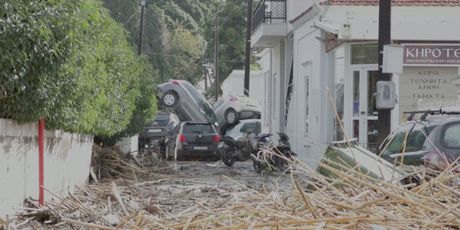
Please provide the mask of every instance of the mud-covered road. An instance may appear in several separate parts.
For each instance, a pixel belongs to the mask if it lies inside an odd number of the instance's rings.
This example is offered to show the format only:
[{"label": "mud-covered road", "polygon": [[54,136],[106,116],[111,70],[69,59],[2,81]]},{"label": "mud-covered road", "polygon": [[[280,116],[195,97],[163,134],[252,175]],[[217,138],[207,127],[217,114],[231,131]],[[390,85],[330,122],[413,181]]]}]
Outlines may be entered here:
[{"label": "mud-covered road", "polygon": [[265,171],[260,174],[255,172],[252,165],[252,161],[236,162],[232,167],[228,167],[220,161],[214,162],[190,161],[180,161],[176,162],[172,161],[167,163],[174,171],[176,177],[196,182],[198,184],[204,184],[216,186],[224,184],[236,184],[245,185],[253,188],[257,188],[263,186],[272,188],[275,187],[280,187],[287,188],[291,186],[291,181],[288,175],[277,172]]}]

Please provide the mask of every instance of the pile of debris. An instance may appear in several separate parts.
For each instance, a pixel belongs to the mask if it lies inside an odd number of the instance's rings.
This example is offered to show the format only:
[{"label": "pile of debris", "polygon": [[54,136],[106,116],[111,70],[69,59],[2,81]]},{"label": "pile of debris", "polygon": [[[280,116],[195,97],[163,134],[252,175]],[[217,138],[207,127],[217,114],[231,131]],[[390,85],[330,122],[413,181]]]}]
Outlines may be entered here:
[{"label": "pile of debris", "polygon": [[168,169],[167,163],[152,152],[146,152],[131,154],[124,154],[117,146],[109,147],[102,147],[94,144],[93,148],[91,164],[91,177],[94,181],[98,181],[98,179],[111,179],[122,178],[135,181],[148,179],[153,177],[158,173]]},{"label": "pile of debris", "polygon": [[321,167],[334,174],[334,177],[328,177],[310,168],[301,162],[291,162],[290,171],[291,187],[263,186],[259,187],[249,186],[225,176],[221,177],[229,183],[210,184],[187,180],[180,176],[159,178],[150,181],[140,182],[123,179],[115,181],[90,185],[65,198],[56,196],[54,201],[48,203],[43,207],[32,207],[13,223],[9,223],[9,227],[19,228],[26,225],[40,228],[39,220],[53,227],[71,228],[128,229],[223,229],[284,228],[305,228],[376,229],[383,228],[410,229],[458,229],[460,225],[460,185],[458,167],[453,165],[444,171],[438,172],[425,168],[412,169],[411,175],[418,178],[417,184],[403,184],[396,181],[385,181],[361,172],[354,167],[345,167],[321,163]]}]

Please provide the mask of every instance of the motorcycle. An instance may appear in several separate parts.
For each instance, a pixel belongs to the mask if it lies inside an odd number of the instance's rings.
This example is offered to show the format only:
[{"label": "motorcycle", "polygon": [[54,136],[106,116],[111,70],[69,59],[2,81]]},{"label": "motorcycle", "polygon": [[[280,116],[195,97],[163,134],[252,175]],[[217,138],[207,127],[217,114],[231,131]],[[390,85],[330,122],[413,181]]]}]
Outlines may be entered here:
[{"label": "motorcycle", "polygon": [[259,147],[259,150],[256,155],[256,159],[253,159],[253,167],[255,171],[259,173],[263,170],[267,168],[271,170],[276,169],[283,172],[287,170],[288,166],[288,160],[292,159],[296,154],[291,151],[291,147],[289,142],[289,138],[286,134],[278,132],[279,138],[278,145],[276,146],[270,145],[272,146],[266,144]]},{"label": "motorcycle", "polygon": [[246,133],[244,136],[236,140],[229,136],[221,137],[224,144],[223,148],[220,151],[222,160],[226,166],[230,167],[237,161],[243,161],[247,160],[253,156],[254,152],[258,150],[258,145],[256,137],[253,133]]}]

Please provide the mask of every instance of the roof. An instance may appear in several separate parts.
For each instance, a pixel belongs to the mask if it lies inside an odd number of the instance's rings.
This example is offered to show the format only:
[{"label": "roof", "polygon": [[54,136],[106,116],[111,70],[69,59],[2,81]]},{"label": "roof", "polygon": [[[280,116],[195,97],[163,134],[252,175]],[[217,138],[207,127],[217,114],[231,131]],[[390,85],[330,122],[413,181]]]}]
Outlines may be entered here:
[{"label": "roof", "polygon": [[[392,3],[393,6],[460,6],[460,0],[393,0]],[[340,5],[361,6],[376,6],[379,4],[379,0],[326,0],[322,2],[322,4],[327,5]]]}]

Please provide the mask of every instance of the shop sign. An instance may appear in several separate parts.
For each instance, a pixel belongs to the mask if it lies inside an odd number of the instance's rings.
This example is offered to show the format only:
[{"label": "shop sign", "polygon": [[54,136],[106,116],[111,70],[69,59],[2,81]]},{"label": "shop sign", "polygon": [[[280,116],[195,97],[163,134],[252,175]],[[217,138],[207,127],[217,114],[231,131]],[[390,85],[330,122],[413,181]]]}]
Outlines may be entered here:
[{"label": "shop sign", "polygon": [[440,44],[442,45],[430,44],[405,44],[404,47],[403,65],[429,66],[460,66],[460,44],[456,45],[448,45]]},{"label": "shop sign", "polygon": [[401,113],[404,112],[419,110],[429,105],[432,109],[439,108],[442,106],[450,106],[453,102],[457,100],[457,89],[454,83],[458,78],[457,74],[458,72],[458,67],[446,67],[442,68],[436,67],[406,67],[400,76],[399,81],[399,108]]}]

